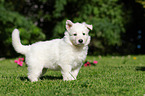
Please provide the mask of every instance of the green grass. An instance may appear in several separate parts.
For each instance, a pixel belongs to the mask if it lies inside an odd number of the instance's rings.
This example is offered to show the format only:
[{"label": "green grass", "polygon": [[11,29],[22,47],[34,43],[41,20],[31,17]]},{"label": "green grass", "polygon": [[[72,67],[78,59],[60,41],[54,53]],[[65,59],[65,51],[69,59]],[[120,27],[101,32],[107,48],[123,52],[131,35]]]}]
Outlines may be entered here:
[{"label": "green grass", "polygon": [[[27,78],[27,66],[19,67],[14,63],[14,59],[8,59],[0,61],[0,96],[53,96],[73,96],[71,95],[78,96],[143,96],[145,93],[145,55],[139,56],[123,56],[125,57],[119,56],[114,58],[110,56],[106,57],[100,57],[102,58],[91,56],[87,56],[87,60],[91,62],[97,59],[98,63],[96,66],[84,67],[82,67],[77,78],[77,80],[73,81],[63,81],[61,75],[62,74],[58,71],[49,71],[37,82],[35,82],[31,83]],[[133,57],[136,57],[136,60],[133,59]]]}]

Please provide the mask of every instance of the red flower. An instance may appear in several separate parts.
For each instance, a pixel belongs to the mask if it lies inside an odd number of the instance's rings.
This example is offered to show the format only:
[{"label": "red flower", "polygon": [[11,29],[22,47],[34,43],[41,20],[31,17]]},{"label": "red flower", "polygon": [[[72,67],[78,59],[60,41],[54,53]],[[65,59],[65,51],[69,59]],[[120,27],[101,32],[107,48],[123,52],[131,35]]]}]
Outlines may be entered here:
[{"label": "red flower", "polygon": [[97,61],[92,62],[95,64],[96,64],[99,62]]},{"label": "red flower", "polygon": [[90,62],[86,62],[84,65],[85,67],[90,66],[91,66]]},{"label": "red flower", "polygon": [[18,64],[19,66],[23,66],[23,64],[24,58],[19,58],[18,60],[14,60],[14,62]]},{"label": "red flower", "polygon": [[87,64],[85,62],[84,66],[87,67]]}]

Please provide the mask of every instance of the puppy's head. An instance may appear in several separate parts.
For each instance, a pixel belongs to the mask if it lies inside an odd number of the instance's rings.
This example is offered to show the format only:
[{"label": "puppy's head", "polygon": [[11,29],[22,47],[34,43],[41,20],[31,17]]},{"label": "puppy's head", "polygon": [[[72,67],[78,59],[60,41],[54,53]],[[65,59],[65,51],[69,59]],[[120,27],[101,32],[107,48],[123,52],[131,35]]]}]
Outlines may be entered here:
[{"label": "puppy's head", "polygon": [[88,45],[90,42],[90,36],[88,35],[89,31],[89,29],[92,30],[92,25],[89,25],[84,22],[85,23],[74,23],[69,20],[66,21],[66,26],[67,32],[65,32],[65,36],[68,36],[68,39],[71,41],[68,43],[74,44],[72,45],[79,46]]}]

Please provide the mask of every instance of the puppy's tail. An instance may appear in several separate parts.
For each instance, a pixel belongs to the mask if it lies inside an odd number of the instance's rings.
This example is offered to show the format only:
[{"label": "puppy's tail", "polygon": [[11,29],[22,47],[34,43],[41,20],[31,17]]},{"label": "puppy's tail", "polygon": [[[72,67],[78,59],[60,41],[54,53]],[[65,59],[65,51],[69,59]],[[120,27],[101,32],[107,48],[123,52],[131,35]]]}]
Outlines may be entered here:
[{"label": "puppy's tail", "polygon": [[29,51],[29,47],[31,46],[26,46],[22,45],[20,40],[19,31],[18,29],[14,29],[12,33],[12,44],[14,48],[18,53],[25,54]]}]

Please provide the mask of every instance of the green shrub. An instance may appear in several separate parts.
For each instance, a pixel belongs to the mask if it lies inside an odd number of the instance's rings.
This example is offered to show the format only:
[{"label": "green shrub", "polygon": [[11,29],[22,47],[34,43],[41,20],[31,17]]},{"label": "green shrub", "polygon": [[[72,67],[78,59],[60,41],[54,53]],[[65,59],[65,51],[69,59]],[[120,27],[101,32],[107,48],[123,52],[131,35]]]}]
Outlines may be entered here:
[{"label": "green shrub", "polygon": [[124,14],[122,8],[122,4],[119,4],[118,2],[119,0],[79,0],[57,0],[55,4],[56,4],[55,7],[54,14],[53,14],[55,18],[61,18],[61,20],[57,22],[54,28],[53,33],[54,33],[53,36],[56,37],[60,36],[61,33],[62,35],[65,30],[64,28],[66,19],[70,19],[75,22],[85,22],[93,25],[93,31],[89,32],[92,37],[91,47],[93,51],[92,54],[96,54],[98,52],[95,50],[103,50],[100,52],[104,52],[107,51],[113,47],[121,45],[121,33],[125,32],[124,23],[125,25],[124,18]]},{"label": "green shrub", "polygon": [[11,37],[12,31],[16,28],[17,28],[21,31],[20,32],[22,38],[23,44],[27,44],[36,42],[36,41],[45,39],[45,35],[42,33],[41,29],[35,26],[32,22],[32,21],[27,18],[26,18],[18,13],[19,12],[10,11],[12,10],[7,10],[4,5],[4,1],[0,3],[0,26],[1,24],[0,29],[0,43],[1,45],[0,56],[12,56],[13,54],[13,49],[11,43],[12,39],[11,41]]},{"label": "green shrub", "polygon": [[[103,54],[109,52],[114,48],[121,45],[121,34],[126,31],[125,30],[124,24],[128,21],[124,19],[125,16],[123,10],[123,5],[118,1],[120,0],[36,0],[38,1],[31,0],[27,1],[23,0],[19,1],[20,0],[11,1],[13,0],[8,0],[7,3],[3,0],[0,5],[0,24],[1,22],[0,30],[0,34],[3,38],[1,39],[4,46],[5,45],[7,44],[5,42],[11,43],[11,31],[16,27],[20,29],[23,43],[26,44],[41,40],[46,36],[46,38],[51,39],[63,37],[63,36],[65,29],[65,23],[68,18],[74,22],[85,22],[93,25],[93,29],[90,33],[91,37],[92,35],[92,40],[90,46],[91,51],[89,52],[92,54],[99,54],[99,52]],[[37,27],[33,24],[34,22],[39,27]],[[40,28],[42,29],[43,33],[41,32]],[[24,34],[26,33],[27,35]]]}]

